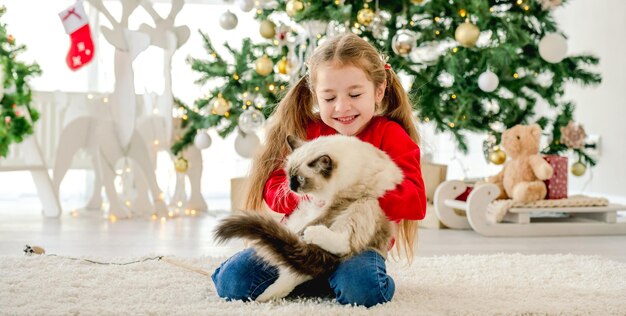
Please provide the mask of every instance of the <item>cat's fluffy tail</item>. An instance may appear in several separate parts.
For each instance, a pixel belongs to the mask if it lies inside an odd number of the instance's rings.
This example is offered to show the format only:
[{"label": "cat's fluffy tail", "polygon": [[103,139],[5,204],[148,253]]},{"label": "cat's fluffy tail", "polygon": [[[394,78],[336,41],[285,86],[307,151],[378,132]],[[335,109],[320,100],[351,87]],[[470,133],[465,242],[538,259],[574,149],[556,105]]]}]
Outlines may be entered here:
[{"label": "cat's fluffy tail", "polygon": [[308,244],[301,240],[297,235],[290,231],[283,225],[268,216],[264,216],[256,213],[247,213],[245,214],[233,215],[221,221],[214,232],[215,238],[218,242],[223,242],[230,239],[237,238],[243,238],[255,241],[257,247],[261,247],[271,254],[272,258],[300,273],[316,277],[332,271],[339,263],[340,258],[314,244]]}]

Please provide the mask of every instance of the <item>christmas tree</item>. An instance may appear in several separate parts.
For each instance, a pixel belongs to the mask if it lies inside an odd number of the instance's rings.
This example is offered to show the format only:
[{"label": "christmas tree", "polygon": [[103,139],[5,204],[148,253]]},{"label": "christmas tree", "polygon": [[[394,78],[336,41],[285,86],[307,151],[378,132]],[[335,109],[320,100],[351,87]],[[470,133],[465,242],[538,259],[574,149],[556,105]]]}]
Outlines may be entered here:
[{"label": "christmas tree", "polygon": [[[22,45],[17,45],[14,37],[7,33],[6,26],[1,20],[6,11],[6,7],[0,7],[0,153],[0,157],[7,157],[9,146],[13,143],[20,143],[27,136],[33,133],[33,124],[38,120],[39,116],[38,112],[30,106],[31,98],[31,91],[26,81],[29,77],[41,73],[37,64],[27,64],[16,60],[17,55],[27,49]],[[22,107],[28,112],[30,119],[22,111]]]},{"label": "christmas tree", "polygon": [[[242,110],[236,105],[247,104],[243,96],[253,87],[261,89],[263,102],[253,103],[269,116],[278,96],[265,88],[273,85],[274,90],[283,91],[283,86],[276,90],[277,79],[291,80],[303,74],[303,63],[311,49],[326,37],[343,32],[353,32],[367,40],[386,56],[395,71],[408,79],[407,88],[412,98],[418,121],[433,123],[438,131],[453,134],[460,150],[466,152],[466,131],[479,132],[487,135],[484,148],[486,156],[494,163],[504,163],[503,154],[497,147],[502,131],[517,124],[537,122],[550,137],[549,145],[542,151],[547,154],[562,154],[570,150],[577,153],[581,161],[592,165],[596,162],[584,152],[584,131],[573,122],[573,103],[563,100],[564,86],[569,81],[584,85],[598,84],[602,80],[598,74],[588,70],[588,66],[598,64],[598,58],[588,55],[567,56],[567,43],[553,19],[551,10],[561,5],[562,0],[547,0],[383,1],[319,1],[305,2],[298,0],[258,1],[243,0],[236,2],[244,12],[256,6],[256,19],[260,21],[260,33],[269,40],[258,51],[246,55],[247,60],[238,55],[235,68],[227,65],[218,57],[213,64],[193,63],[195,69],[205,74],[204,81],[214,77],[228,78],[221,97],[228,95],[229,107],[219,111],[230,115],[213,112],[193,118],[189,127],[226,126],[219,131],[223,135],[232,131]],[[269,59],[278,64],[275,71],[259,75],[259,57],[272,52]],[[225,12],[220,22],[225,29],[234,27],[232,12]],[[211,92],[215,109],[223,107],[218,90]],[[537,103],[547,103],[553,113],[537,113]],[[252,70],[252,76],[241,77],[244,67]],[[176,146],[183,147],[192,141],[184,137]],[[197,109],[208,103],[207,98],[196,102]],[[246,40],[244,50],[255,45]],[[209,54],[215,51],[209,46]]]}]

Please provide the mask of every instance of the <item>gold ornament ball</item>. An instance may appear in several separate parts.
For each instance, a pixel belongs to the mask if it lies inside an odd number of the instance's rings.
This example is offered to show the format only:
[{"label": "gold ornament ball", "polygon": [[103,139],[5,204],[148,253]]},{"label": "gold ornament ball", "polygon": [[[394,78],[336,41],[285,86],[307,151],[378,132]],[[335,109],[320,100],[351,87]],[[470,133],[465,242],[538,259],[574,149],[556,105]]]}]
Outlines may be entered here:
[{"label": "gold ornament ball", "polygon": [[212,101],[213,109],[214,114],[223,115],[230,109],[230,105],[229,102],[220,95],[219,95]]},{"label": "gold ornament ball", "polygon": [[286,3],[286,13],[291,17],[295,16],[299,11],[303,10],[304,6],[303,2],[302,2],[298,0],[291,0]]},{"label": "gold ornament ball", "polygon": [[500,165],[504,163],[506,160],[506,153],[503,151],[499,149],[498,150],[492,151],[490,152],[488,157],[490,162],[496,165]]},{"label": "gold ornament ball", "polygon": [[277,64],[278,72],[281,74],[287,74],[289,71],[290,70],[290,66],[288,61],[284,56]]},{"label": "gold ornament ball", "polygon": [[273,64],[271,60],[268,56],[265,55],[256,60],[255,65],[255,69],[258,74],[262,76],[266,76],[273,72]]},{"label": "gold ornament ball", "polygon": [[357,14],[357,21],[362,25],[367,26],[372,23],[373,20],[375,16],[375,14],[373,10],[369,8],[366,8],[359,10]]},{"label": "gold ornament ball", "polygon": [[479,28],[475,25],[469,22],[465,22],[459,25],[455,31],[455,37],[456,41],[464,47],[473,47],[478,39],[480,34]]},{"label": "gold ornament ball", "polygon": [[571,166],[571,173],[574,175],[579,177],[583,175],[586,171],[586,166],[582,162],[578,161]]},{"label": "gold ornament ball", "polygon": [[260,24],[260,32],[261,36],[267,39],[271,39],[275,37],[276,31],[276,24],[269,20],[262,20]]},{"label": "gold ornament ball", "polygon": [[420,4],[424,2],[424,0],[411,0],[411,3],[414,4]]},{"label": "gold ornament ball", "polygon": [[180,173],[184,173],[187,171],[188,167],[188,162],[184,157],[180,157],[175,161],[174,166],[176,171]]}]

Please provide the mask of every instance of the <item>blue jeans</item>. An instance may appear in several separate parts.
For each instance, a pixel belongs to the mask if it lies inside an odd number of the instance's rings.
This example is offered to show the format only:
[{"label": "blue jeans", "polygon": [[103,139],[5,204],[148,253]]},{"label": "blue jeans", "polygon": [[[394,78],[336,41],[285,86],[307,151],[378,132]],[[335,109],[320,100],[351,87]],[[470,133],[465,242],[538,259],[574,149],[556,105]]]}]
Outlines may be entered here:
[{"label": "blue jeans", "polygon": [[[386,273],[385,260],[380,254],[372,250],[367,250],[343,262],[326,278],[313,279],[296,287],[290,296],[334,297],[341,304],[360,305],[368,307],[387,302],[391,300],[395,291],[395,285],[393,279]],[[278,270],[262,261],[251,247],[234,255],[217,268],[212,276],[218,295],[229,300],[253,300],[265,291],[278,277]]]}]

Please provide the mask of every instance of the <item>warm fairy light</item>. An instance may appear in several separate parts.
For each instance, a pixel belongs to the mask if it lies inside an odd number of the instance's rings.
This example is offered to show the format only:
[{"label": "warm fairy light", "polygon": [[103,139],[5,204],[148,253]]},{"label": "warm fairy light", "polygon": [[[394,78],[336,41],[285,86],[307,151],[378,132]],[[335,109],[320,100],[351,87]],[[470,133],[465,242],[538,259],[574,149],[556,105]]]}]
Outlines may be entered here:
[{"label": "warm fairy light", "polygon": [[127,200],[126,199],[125,204],[128,208],[129,207],[131,206],[131,202]]},{"label": "warm fairy light", "polygon": [[131,172],[131,168],[130,167],[126,167],[124,171],[127,173],[130,173]]},{"label": "warm fairy light", "polygon": [[91,100],[92,99],[95,97],[91,94],[89,94],[88,93],[87,98]]},{"label": "warm fairy light", "polygon": [[159,140],[157,139],[155,139],[153,143],[155,144],[153,145],[159,145]]},{"label": "warm fairy light", "polygon": [[459,14],[461,17],[465,17],[467,15],[467,11],[465,9],[461,9],[459,10]]},{"label": "warm fairy light", "polygon": [[514,73],[513,76],[515,79],[519,78],[519,74],[518,73]]},{"label": "warm fairy light", "polygon": [[161,222],[163,223],[167,220],[166,217],[161,217]]},{"label": "warm fairy light", "polygon": [[361,25],[357,22],[355,22],[354,25],[355,28],[359,28],[360,26]]},{"label": "warm fairy light", "polygon": [[78,217],[79,215],[78,211],[74,210],[72,210],[70,214],[71,214],[72,217]]},{"label": "warm fairy light", "polygon": [[274,39],[273,43],[275,44],[273,45],[278,45],[279,43],[279,41],[275,39]]},{"label": "warm fairy light", "polygon": [[183,201],[178,201],[177,204],[178,207],[181,207],[183,203],[181,202]]},{"label": "warm fairy light", "polygon": [[340,5],[341,3],[341,1],[340,0],[336,0],[334,1],[335,5]]},{"label": "warm fairy light", "polygon": [[161,192],[158,197],[159,201],[163,201],[164,199],[164,193]]},{"label": "warm fairy light", "polygon": [[440,31],[438,30],[436,30],[435,33],[436,35],[440,35]]},{"label": "warm fairy light", "polygon": [[322,37],[322,34],[319,33],[315,36],[319,39]]},{"label": "warm fairy light", "polygon": [[227,111],[224,115],[224,117],[228,118],[230,115],[229,111],[228,113]]},{"label": "warm fairy light", "polygon": [[283,86],[282,84],[280,87],[280,90],[284,90],[285,88],[284,84]]},{"label": "warm fairy light", "polygon": [[489,10],[492,14],[494,12],[494,8],[492,7],[490,7]]},{"label": "warm fairy light", "polygon": [[152,220],[157,220],[158,216],[156,214],[152,214],[151,217]]},{"label": "warm fairy light", "polygon": [[434,18],[434,20],[435,22],[439,22],[440,20],[440,16],[439,18],[438,16]]},{"label": "warm fairy light", "polygon": [[255,91],[259,91],[260,88],[257,86],[255,86]]},{"label": "warm fairy light", "polygon": [[233,76],[233,79],[237,81],[238,79],[239,81],[239,76],[236,72]]},{"label": "warm fairy light", "polygon": [[457,98],[456,94],[452,94],[451,97],[452,99],[456,99]]},{"label": "warm fairy light", "polygon": [[259,15],[262,14],[262,10],[260,9],[259,9],[255,12]]},{"label": "warm fairy light", "polygon": [[190,215],[190,210],[189,209],[185,209],[184,211],[185,215]]},{"label": "warm fairy light", "polygon": [[275,87],[275,85],[273,84],[269,84],[268,86],[268,90],[270,91],[274,91]]},{"label": "warm fairy light", "polygon": [[104,97],[103,100],[104,103],[108,103],[108,101],[109,101],[107,97]]},{"label": "warm fairy light", "polygon": [[414,26],[415,24],[415,22],[413,21],[411,21],[409,22],[410,26]]},{"label": "warm fairy light", "polygon": [[195,209],[193,209],[190,211],[192,216],[195,216],[197,213]]},{"label": "warm fairy light", "polygon": [[464,114],[462,117],[462,120],[466,120],[466,116]]},{"label": "warm fairy light", "polygon": [[452,129],[453,128],[455,127],[455,124],[452,122],[450,122],[449,125]]},{"label": "warm fairy light", "polygon": [[250,106],[252,104],[250,100],[247,100],[246,103],[247,106]]},{"label": "warm fairy light", "polygon": [[214,52],[212,52],[211,55],[214,59],[215,58],[217,57],[217,54]]},{"label": "warm fairy light", "polygon": [[115,223],[117,221],[117,217],[115,215],[111,215],[109,216],[109,220],[111,223]]},{"label": "warm fairy light", "polygon": [[169,217],[173,217],[174,216],[174,212],[173,211],[169,211],[168,214]]},{"label": "warm fairy light", "polygon": [[455,53],[458,52],[458,48],[456,47],[454,47],[452,51]]},{"label": "warm fairy light", "polygon": [[518,0],[515,2],[519,5],[521,5],[523,2],[523,0]]},{"label": "warm fairy light", "polygon": [[182,116],[183,121],[184,120],[188,120],[188,116],[186,114]]},{"label": "warm fairy light", "polygon": [[428,123],[430,120],[427,116],[424,120],[424,121]]},{"label": "warm fairy light", "polygon": [[159,109],[158,108],[154,108],[156,109],[152,109],[154,110],[152,111],[154,115],[158,115],[159,113]]},{"label": "warm fairy light", "polygon": [[527,5],[525,5],[524,8],[525,11],[528,11],[529,10],[529,6]]}]

